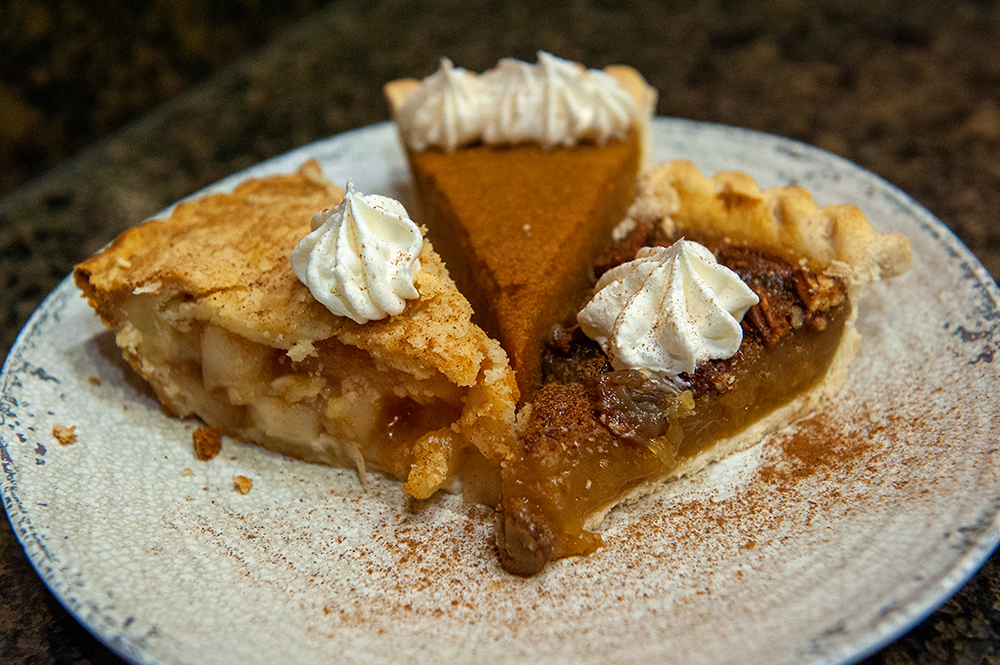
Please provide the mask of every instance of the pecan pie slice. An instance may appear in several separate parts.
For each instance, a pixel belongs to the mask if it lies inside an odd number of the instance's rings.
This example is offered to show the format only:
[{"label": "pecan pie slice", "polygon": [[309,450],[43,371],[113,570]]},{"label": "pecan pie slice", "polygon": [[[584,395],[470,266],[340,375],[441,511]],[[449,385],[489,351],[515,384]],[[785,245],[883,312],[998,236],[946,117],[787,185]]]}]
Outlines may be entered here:
[{"label": "pecan pie slice", "polygon": [[722,173],[707,179],[688,161],[665,162],[640,178],[637,197],[614,242],[594,265],[596,276],[633,259],[641,248],[670,245],[683,237],[700,242],[750,287],[760,300],[742,318],[742,343],[730,358],[708,360],[678,378],[686,389],[679,393],[645,371],[615,367],[600,346],[571,324],[554,329],[542,357],[543,384],[519,415],[519,439],[513,453],[503,462],[500,549],[504,566],[524,576],[539,572],[550,559],[589,553],[602,543],[596,529],[610,508],[649,493],[668,480],[693,473],[710,463],[758,443],[767,434],[806,414],[841,388],[860,341],[854,325],[861,291],[874,281],[902,274],[912,263],[911,247],[904,236],[877,233],[857,208],[848,205],[819,208],[805,190],[790,187],[761,191],[745,173]]}]

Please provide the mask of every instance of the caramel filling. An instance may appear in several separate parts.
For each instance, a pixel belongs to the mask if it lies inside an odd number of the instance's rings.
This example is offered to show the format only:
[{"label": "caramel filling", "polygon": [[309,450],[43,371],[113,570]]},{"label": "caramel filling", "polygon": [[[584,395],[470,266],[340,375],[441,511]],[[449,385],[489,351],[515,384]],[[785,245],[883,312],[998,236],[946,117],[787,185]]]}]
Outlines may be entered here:
[{"label": "caramel filling", "polygon": [[[743,319],[744,342],[734,358],[706,363],[685,378],[690,388],[679,396],[635,370],[614,371],[599,347],[576,330],[556,330],[543,357],[544,383],[534,397],[514,455],[503,464],[500,549],[503,566],[515,574],[528,575],[538,573],[550,559],[590,553],[602,544],[600,535],[587,529],[587,521],[639,486],[674,475],[684,464],[815,386],[823,378],[838,348],[850,313],[844,279],[819,275],[770,253],[709,238],[694,238],[711,248],[721,263],[736,271],[762,299]],[[631,236],[612,248],[613,258],[598,263],[598,272],[630,259],[641,245],[671,243],[647,228],[632,233],[645,234],[640,244]]]}]

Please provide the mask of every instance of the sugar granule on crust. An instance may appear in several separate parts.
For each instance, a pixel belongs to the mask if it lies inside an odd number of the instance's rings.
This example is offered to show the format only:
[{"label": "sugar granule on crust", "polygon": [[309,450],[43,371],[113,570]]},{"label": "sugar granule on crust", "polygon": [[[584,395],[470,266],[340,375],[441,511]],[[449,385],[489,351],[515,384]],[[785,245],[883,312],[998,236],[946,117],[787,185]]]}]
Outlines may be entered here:
[{"label": "sugar granule on crust", "polygon": [[245,495],[249,492],[252,486],[252,480],[244,476],[240,475],[232,478],[236,490]]},{"label": "sugar granule on crust", "polygon": [[60,445],[66,446],[71,445],[76,442],[75,426],[71,426],[67,427],[60,424],[55,424],[52,429],[52,436],[58,441]]},{"label": "sugar granule on crust", "polygon": [[192,437],[196,453],[200,460],[205,461],[212,459],[221,451],[221,443],[222,429],[218,427],[205,426],[199,428],[194,431]]}]

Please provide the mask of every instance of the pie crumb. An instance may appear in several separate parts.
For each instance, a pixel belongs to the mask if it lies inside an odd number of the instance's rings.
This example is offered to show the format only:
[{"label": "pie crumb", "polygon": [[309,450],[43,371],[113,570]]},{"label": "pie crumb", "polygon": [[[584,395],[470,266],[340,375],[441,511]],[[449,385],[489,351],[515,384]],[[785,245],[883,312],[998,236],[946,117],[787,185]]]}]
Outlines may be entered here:
[{"label": "pie crumb", "polygon": [[187,467],[188,468],[183,469],[181,473],[182,478],[183,477],[190,477],[194,475],[194,474],[191,468]]},{"label": "pie crumb", "polygon": [[232,478],[236,490],[245,495],[250,491],[252,484],[252,480],[244,476],[240,475]]},{"label": "pie crumb", "polygon": [[96,386],[100,386],[101,382],[99,378],[95,377],[89,377],[88,382],[92,385]]},{"label": "pie crumb", "polygon": [[218,455],[221,450],[221,442],[222,430],[218,427],[205,426],[197,428],[193,433],[192,437],[196,453],[200,461],[206,461],[211,459]]},{"label": "pie crumb", "polygon": [[60,424],[55,424],[52,429],[52,436],[58,441],[60,445],[66,446],[71,445],[76,442],[75,426],[71,426],[67,427]]}]

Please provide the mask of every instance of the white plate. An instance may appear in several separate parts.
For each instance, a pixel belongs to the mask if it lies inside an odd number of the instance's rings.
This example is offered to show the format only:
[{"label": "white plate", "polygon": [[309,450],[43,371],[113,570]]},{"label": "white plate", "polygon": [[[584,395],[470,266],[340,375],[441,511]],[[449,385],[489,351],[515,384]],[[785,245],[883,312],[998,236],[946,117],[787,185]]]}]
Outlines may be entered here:
[{"label": "white plate", "polygon": [[[971,254],[931,215],[881,179],[823,151],[776,137],[739,129],[661,118],[653,124],[656,158],[689,157],[704,170],[745,169],[764,186],[795,183],[809,188],[821,204],[844,202],[860,205],[879,230],[905,232],[912,241],[917,262],[909,273],[871,290],[858,323],[864,342],[843,394],[815,417],[651,499],[612,513],[605,527],[606,546],[588,558],[563,560],[527,581],[507,575],[496,564],[491,513],[446,495],[420,504],[406,499],[398,484],[377,477],[363,494],[353,472],[308,465],[226,440],[222,455],[205,464],[194,458],[190,434],[197,423],[168,418],[121,361],[112,341],[67,279],[34,314],[3,366],[0,439],[2,501],[31,561],[58,598],[87,628],[124,657],[140,663],[301,663],[328,660],[367,662],[536,662],[837,663],[859,659],[906,631],[957,589],[981,564],[998,541],[998,443],[997,286]],[[315,143],[228,179],[212,189],[228,188],[247,177],[292,170],[308,157],[318,157],[328,178],[342,184],[352,176],[358,189],[409,199],[407,170],[391,125],[380,124]],[[54,424],[76,426],[77,442],[62,447],[50,435]],[[236,474],[254,480],[248,495],[233,491]]]}]

